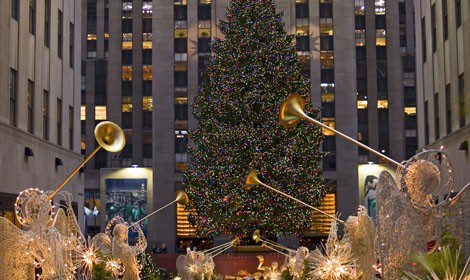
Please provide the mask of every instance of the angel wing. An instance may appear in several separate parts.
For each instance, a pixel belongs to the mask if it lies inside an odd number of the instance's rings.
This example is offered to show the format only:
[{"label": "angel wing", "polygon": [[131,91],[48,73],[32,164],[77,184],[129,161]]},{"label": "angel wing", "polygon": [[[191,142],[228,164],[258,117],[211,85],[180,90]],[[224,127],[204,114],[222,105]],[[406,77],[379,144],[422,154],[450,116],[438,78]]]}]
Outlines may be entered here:
[{"label": "angel wing", "polygon": [[69,232],[67,220],[67,216],[65,212],[61,207],[56,213],[54,220],[52,224],[58,231],[62,236],[69,236]]},{"label": "angel wing", "polygon": [[34,269],[32,265],[33,260],[25,256],[25,249],[22,243],[22,239],[26,239],[27,237],[26,233],[15,226],[8,220],[0,216],[0,274],[3,279],[21,280],[24,279],[28,280],[31,279],[35,279],[34,274]]},{"label": "angel wing", "polygon": [[385,171],[379,174],[377,200],[378,231],[379,241],[379,253],[381,257],[382,265],[382,277],[385,279],[400,279],[400,269],[408,270],[412,270],[410,257],[419,252],[425,252],[427,247],[427,242],[432,234],[427,226],[429,223],[426,213],[422,213],[413,207],[409,201],[398,187],[394,179],[390,173]]},{"label": "angel wing", "polygon": [[447,230],[451,232],[453,236],[457,237],[460,239],[462,247],[462,251],[466,253],[467,256],[470,251],[470,224],[469,220],[470,214],[470,182],[453,198],[447,203],[439,207],[440,216],[442,216],[442,222],[436,224],[442,227],[440,230],[441,232]]},{"label": "angel wing", "polygon": [[65,205],[62,205],[63,208],[59,209],[54,220],[53,226],[57,228],[62,235],[68,237],[73,236],[77,238],[77,242],[83,245],[86,240],[81,230],[72,207],[72,194],[68,192],[60,192],[59,194],[65,198]]},{"label": "angel wing", "polygon": [[373,266],[376,262],[376,229],[374,223],[367,213],[367,210],[361,206],[357,216],[350,216],[345,223],[345,233],[344,240],[348,240],[352,245],[355,256],[357,260],[358,269],[362,274],[364,279],[367,280],[374,279],[375,273]]},{"label": "angel wing", "polygon": [[99,233],[93,237],[91,242],[94,247],[95,248],[99,250],[106,256],[110,256],[112,253],[112,243],[108,235],[107,235],[103,233]]}]

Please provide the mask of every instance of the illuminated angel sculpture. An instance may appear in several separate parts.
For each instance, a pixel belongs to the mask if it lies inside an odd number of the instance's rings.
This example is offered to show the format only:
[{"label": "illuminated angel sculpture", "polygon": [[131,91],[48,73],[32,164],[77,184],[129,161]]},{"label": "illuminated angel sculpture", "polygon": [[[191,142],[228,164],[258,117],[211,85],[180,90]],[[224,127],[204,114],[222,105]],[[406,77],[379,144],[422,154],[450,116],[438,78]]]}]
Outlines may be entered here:
[{"label": "illuminated angel sculpture", "polygon": [[469,223],[464,220],[470,216],[468,200],[463,198],[469,193],[465,186],[457,195],[452,198],[453,188],[453,172],[452,165],[447,155],[441,151],[430,150],[420,153],[404,163],[403,168],[398,168],[396,181],[388,172],[382,172],[379,177],[377,201],[378,209],[378,228],[383,277],[387,279],[399,279],[401,270],[413,271],[412,258],[415,254],[426,251],[436,245],[440,245],[443,231],[448,230],[455,236],[462,240],[464,249],[468,251],[469,236],[463,236],[470,233]]},{"label": "illuminated angel sculpture", "polygon": [[[61,206],[67,210],[60,209],[54,214],[54,207],[45,193],[37,189],[28,189],[20,193],[15,204],[15,215],[21,225],[28,230],[24,231],[18,228],[5,218],[0,217],[0,275],[5,279],[74,279],[75,268],[79,266],[78,254],[85,240],[80,231],[71,206],[71,195],[62,192],[66,199],[66,205]],[[34,268],[40,268],[42,273],[35,278]]]},{"label": "illuminated angel sculpture", "polygon": [[190,248],[187,248],[187,254],[177,257],[176,264],[178,273],[182,279],[212,279],[213,273],[215,266],[212,256],[201,251],[196,251],[196,249],[191,250]]},{"label": "illuminated angel sculpture", "polygon": [[143,232],[139,225],[135,225],[129,228],[138,233],[135,246],[129,245],[128,240],[129,227],[120,216],[116,216],[108,222],[105,233],[101,233],[94,236],[91,243],[107,257],[111,257],[109,265],[116,268],[118,264],[112,263],[119,261],[122,265],[123,271],[117,269],[115,274],[123,274],[121,279],[128,280],[138,280],[139,278],[140,271],[137,260],[137,256],[144,252],[147,246],[147,242]]},{"label": "illuminated angel sculpture", "polygon": [[294,278],[295,279],[299,279],[303,274],[306,268],[306,264],[309,254],[309,249],[305,247],[300,247],[295,251],[290,253],[285,265],[286,268],[288,268]]}]

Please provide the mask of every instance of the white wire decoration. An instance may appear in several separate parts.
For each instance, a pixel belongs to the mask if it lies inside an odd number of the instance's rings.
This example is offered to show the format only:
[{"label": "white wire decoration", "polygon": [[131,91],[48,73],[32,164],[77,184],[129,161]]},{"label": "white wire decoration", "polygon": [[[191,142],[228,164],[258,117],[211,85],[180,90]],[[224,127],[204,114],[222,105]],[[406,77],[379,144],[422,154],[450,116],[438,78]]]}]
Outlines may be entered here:
[{"label": "white wire decoration", "polygon": [[178,257],[176,261],[176,265],[178,273],[182,279],[202,279],[200,280],[208,279],[212,279],[215,267],[215,264],[211,255],[206,253],[202,251],[196,251],[196,249],[191,250],[190,248],[187,248],[187,253]]},{"label": "white wire decoration", "polygon": [[[79,254],[83,247],[85,240],[80,230],[71,206],[71,194],[64,192],[60,194],[64,196],[66,204],[55,212],[55,208],[44,192],[38,189],[31,188],[20,193],[15,204],[15,216],[25,230],[20,229],[4,218],[0,216],[0,274],[3,279],[27,279],[81,279],[80,274],[75,271],[80,265]],[[40,268],[41,274],[34,275],[35,268]]]},{"label": "white wire decoration", "polygon": [[451,195],[454,191],[452,165],[447,155],[441,151],[431,150],[419,154],[406,161],[403,168],[398,168],[396,180],[386,170],[380,174],[378,183],[377,204],[379,247],[382,264],[382,271],[384,279],[399,279],[401,274],[400,270],[413,271],[417,268],[412,265],[411,257],[420,252],[427,252],[430,246],[440,245],[443,231],[448,230],[463,242],[464,251],[469,249],[469,223],[464,220],[470,216],[470,209],[468,199],[463,198],[468,195],[468,184],[453,197]]},{"label": "white wire decoration", "polygon": [[[140,268],[137,261],[137,256],[144,252],[147,246],[147,241],[143,232],[139,225],[135,225],[129,228],[126,222],[121,217],[117,216],[108,221],[105,233],[100,233],[94,236],[91,243],[95,247],[103,253],[108,259],[106,266],[108,270],[112,271],[115,277],[122,277],[119,279],[130,280],[139,280]],[[128,241],[128,236],[129,230],[135,231],[138,235],[135,246],[130,245]]]}]

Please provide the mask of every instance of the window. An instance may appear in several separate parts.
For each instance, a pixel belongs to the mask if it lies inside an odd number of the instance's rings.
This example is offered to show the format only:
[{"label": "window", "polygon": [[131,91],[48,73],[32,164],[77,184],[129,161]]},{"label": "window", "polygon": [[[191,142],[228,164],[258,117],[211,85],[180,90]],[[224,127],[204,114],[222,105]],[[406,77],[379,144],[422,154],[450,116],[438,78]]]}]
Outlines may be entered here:
[{"label": "window", "polygon": [[365,15],[356,15],[355,18],[355,29],[358,30],[364,30],[366,25],[365,22]]},{"label": "window", "polygon": [[18,21],[19,17],[19,1],[21,0],[11,0],[11,17],[16,20]]},{"label": "window", "polygon": [[132,65],[132,50],[122,50],[122,65]]},{"label": "window", "polygon": [[375,21],[376,29],[386,29],[386,16],[384,15],[375,15]]},{"label": "window", "polygon": [[321,36],[320,39],[320,47],[321,51],[333,51],[334,47],[333,40],[333,36]]},{"label": "window", "polygon": [[57,101],[57,131],[56,129],[57,137],[57,143],[58,145],[62,145],[62,100],[58,98]]},{"label": "window", "polygon": [[142,55],[143,57],[142,62],[144,65],[148,65],[152,64],[152,50],[150,49],[143,49],[142,51]]},{"label": "window", "polygon": [[447,84],[445,90],[445,98],[446,116],[446,134],[450,134],[452,130],[452,126],[451,109],[451,91],[450,84]]},{"label": "window", "polygon": [[[62,58],[63,54],[63,15],[62,11],[58,10],[58,57],[61,58]],[[95,43],[96,45],[96,40]],[[88,40],[87,42],[89,42]]]},{"label": "window", "polygon": [[435,136],[435,140],[439,139],[440,135],[439,116],[439,94],[438,92],[434,94],[434,114]]},{"label": "window", "polygon": [[188,75],[187,71],[175,71],[174,74],[174,82],[176,87],[186,87],[188,83]]},{"label": "window", "polygon": [[432,39],[432,48],[433,52],[435,52],[437,48],[437,41],[436,43],[437,37],[436,39],[437,34],[437,30],[436,13],[435,4],[433,4],[431,8],[431,17]]},{"label": "window", "polygon": [[46,47],[49,47],[50,45],[50,26],[51,8],[51,0],[45,0],[45,13],[44,36],[44,43]]},{"label": "window", "polygon": [[445,42],[448,38],[448,11],[447,0],[442,0],[442,15],[443,33],[444,40]]},{"label": "window", "polygon": [[462,22],[462,13],[461,4],[461,0],[455,0],[455,8],[456,22],[456,26],[457,28],[461,26]]},{"label": "window", "polygon": [[128,19],[123,19],[122,22],[122,33],[132,33],[132,18],[126,18]]},{"label": "window", "polygon": [[180,21],[184,21],[187,20],[187,5],[175,5],[174,8],[174,20]]},{"label": "window", "polygon": [[296,45],[297,51],[309,51],[309,36],[297,36],[296,39]]},{"label": "window", "polygon": [[74,66],[74,54],[75,56],[74,49],[74,24],[71,22],[70,21],[69,28],[69,65],[72,69]]},{"label": "window", "polygon": [[29,32],[34,35],[35,35],[36,29],[36,0],[29,0]]},{"label": "window", "polygon": [[211,5],[209,4],[199,4],[198,7],[198,20],[204,21],[205,20],[210,20],[211,18]]},{"label": "window", "polygon": [[412,55],[407,55],[402,57],[403,61],[403,71],[406,72],[414,72],[415,70],[415,57]]},{"label": "window", "polygon": [[45,140],[49,140],[49,92],[45,90],[44,89],[43,96],[43,105],[42,109],[43,113],[43,137]]},{"label": "window", "polygon": [[69,149],[72,150],[73,150],[74,142],[73,132],[74,128],[74,110],[72,106],[69,106]]},{"label": "window", "polygon": [[142,95],[145,96],[152,96],[152,81],[143,81],[142,86]]},{"label": "window", "polygon": [[142,26],[142,32],[145,33],[152,33],[152,19],[150,18],[144,18],[142,22],[143,23]]},{"label": "window", "polygon": [[427,53],[426,38],[425,18],[424,16],[421,20],[421,30],[422,48],[422,57],[423,63],[426,62]]},{"label": "window", "polygon": [[402,25],[406,24],[406,11],[405,2],[399,2],[399,23]]},{"label": "window", "polygon": [[[131,96],[132,94],[132,81],[122,81],[122,95],[127,96]],[[143,87],[145,87],[144,84]]]},{"label": "window", "polygon": [[308,3],[296,3],[295,6],[295,14],[296,18],[308,18],[309,16],[309,10]]},{"label": "window", "polygon": [[428,108],[428,101],[425,101],[424,106],[424,111],[425,129],[425,143],[426,145],[429,144],[429,124],[428,117],[429,119]]},{"label": "window", "polygon": [[11,125],[16,127],[17,125],[17,102],[18,84],[17,73],[14,69],[10,69],[10,83],[9,87],[10,91],[10,123]]},{"label": "window", "polygon": [[[332,18],[333,16],[333,10],[332,3],[320,3],[320,17],[323,18]],[[307,16],[308,18],[308,13]]]},{"label": "window", "polygon": [[175,47],[174,45],[175,53],[187,53],[187,39],[185,38],[175,38],[174,41]]},{"label": "window", "polygon": [[33,134],[34,132],[34,84],[35,83],[30,80],[28,80],[27,100],[28,127],[27,128],[29,133]]},{"label": "window", "polygon": [[460,128],[462,128],[466,125],[466,121],[465,117],[466,117],[465,103],[464,80],[464,73],[463,73],[459,75],[458,80],[458,84],[459,108],[459,124]]},{"label": "window", "polygon": [[198,52],[201,53],[209,53],[210,51],[210,38],[198,38]]}]

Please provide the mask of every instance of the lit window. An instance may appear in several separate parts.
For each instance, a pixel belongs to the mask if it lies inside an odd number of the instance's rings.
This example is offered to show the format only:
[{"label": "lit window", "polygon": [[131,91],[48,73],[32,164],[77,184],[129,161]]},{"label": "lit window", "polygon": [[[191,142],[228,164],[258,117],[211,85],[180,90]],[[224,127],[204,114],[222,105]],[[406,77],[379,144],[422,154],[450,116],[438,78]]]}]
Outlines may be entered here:
[{"label": "lit window", "polygon": [[175,104],[187,104],[187,97],[176,97],[175,100]]},{"label": "lit window", "polygon": [[211,0],[199,0],[198,3],[198,4],[202,5],[206,5],[211,4]]},{"label": "lit window", "polygon": [[175,71],[187,71],[188,69],[188,67],[187,62],[184,62],[179,61],[175,62]]},{"label": "lit window", "polygon": [[384,15],[385,13],[386,8],[385,7],[385,0],[375,0],[375,14],[378,15]]},{"label": "lit window", "polygon": [[81,139],[81,143],[80,147],[81,145],[81,150],[85,150],[86,148],[86,143],[84,135],[82,135]]},{"label": "lit window", "polygon": [[149,96],[143,96],[142,103],[143,101],[143,111],[152,111],[153,105],[153,97]]},{"label": "lit window", "polygon": [[358,15],[363,15],[365,11],[365,7],[364,0],[355,0],[355,14]]},{"label": "lit window", "polygon": [[81,112],[80,116],[80,120],[86,120],[86,107],[85,105],[81,105],[81,109],[80,113]]},{"label": "lit window", "polygon": [[122,112],[124,113],[128,113],[132,112],[132,97],[128,96],[123,96],[122,99]]},{"label": "lit window", "polygon": [[[329,118],[322,118],[322,122],[328,126],[334,129],[335,127],[335,118],[333,117]],[[323,135],[329,136],[334,135],[334,132],[325,128],[322,128]]]},{"label": "lit window", "polygon": [[97,38],[96,34],[87,34],[87,40],[91,41],[92,40],[96,40]]},{"label": "lit window", "polygon": [[187,5],[187,0],[175,0],[174,3],[174,5]]},{"label": "lit window", "polygon": [[125,11],[132,11],[133,6],[132,4],[134,3],[130,2],[123,2],[122,5],[122,10]]},{"label": "lit window", "polygon": [[142,77],[143,75],[143,80],[146,81],[152,80],[152,65],[145,65],[143,66],[143,70]]},{"label": "lit window", "polygon": [[95,106],[95,120],[106,120],[107,118],[107,107],[105,106]]},{"label": "lit window", "polygon": [[187,29],[183,29],[177,28],[179,29],[175,29],[175,33],[174,37],[177,38],[187,38]]},{"label": "lit window", "polygon": [[321,61],[321,68],[324,69],[333,69],[334,67],[334,52],[332,51],[322,51],[320,55]]},{"label": "lit window", "polygon": [[404,110],[405,114],[408,115],[416,115],[416,107],[405,107]]},{"label": "lit window", "polygon": [[125,81],[132,81],[132,66],[122,66],[122,80]]},{"label": "lit window", "polygon": [[379,46],[386,46],[386,30],[384,29],[377,29],[376,32],[376,45]]},{"label": "lit window", "polygon": [[142,44],[143,49],[152,49],[152,45],[153,34],[151,33],[143,33],[143,46]]},{"label": "lit window", "polygon": [[181,61],[187,61],[187,53],[175,53],[175,60],[176,62]]},{"label": "lit window", "polygon": [[381,109],[387,109],[388,107],[388,100],[378,100],[377,105],[378,108]]},{"label": "lit window", "polygon": [[367,109],[368,103],[368,101],[366,100],[358,100],[357,103],[357,108],[360,109]]},{"label": "lit window", "polygon": [[144,1],[142,5],[142,13],[145,14],[152,14],[153,10],[153,3],[150,1]]},{"label": "lit window", "polygon": [[109,33],[104,33],[104,38],[109,39]]},{"label": "lit window", "polygon": [[124,50],[128,50],[132,49],[132,37],[133,39],[132,33],[123,33],[122,36],[122,49]]},{"label": "lit window", "polygon": [[323,35],[328,36],[332,36],[333,34],[333,25],[331,24],[321,24],[320,27],[320,34]]},{"label": "lit window", "polygon": [[211,34],[211,29],[209,28],[201,28],[199,29],[198,30],[198,38],[210,38]]}]

